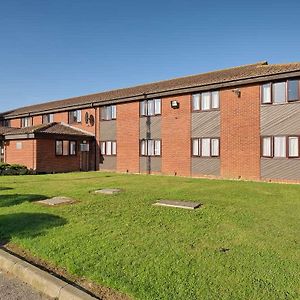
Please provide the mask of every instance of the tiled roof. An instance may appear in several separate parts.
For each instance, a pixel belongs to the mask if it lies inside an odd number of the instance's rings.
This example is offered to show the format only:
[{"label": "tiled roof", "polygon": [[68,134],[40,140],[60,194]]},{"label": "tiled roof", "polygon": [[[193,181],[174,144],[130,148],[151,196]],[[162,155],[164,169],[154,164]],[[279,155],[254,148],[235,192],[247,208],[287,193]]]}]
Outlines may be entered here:
[{"label": "tiled roof", "polygon": [[200,74],[151,83],[136,86],[127,88],[119,89],[83,96],[71,98],[24,107],[4,113],[4,115],[8,117],[30,113],[35,113],[44,111],[70,107],[80,105],[125,99],[130,99],[130,97],[135,97],[160,93],[170,91],[174,91],[174,93],[183,89],[203,87],[211,88],[212,85],[221,84],[225,86],[233,82],[250,79],[254,80],[263,77],[267,78],[273,75],[296,72],[300,72],[300,63],[276,64],[269,64],[266,62],[259,62],[259,63],[247,65]]},{"label": "tiled roof", "polygon": [[53,123],[39,125],[28,127],[18,128],[0,127],[0,134],[5,135],[12,135],[33,134],[54,135],[65,135],[74,136],[91,137],[94,135],[90,133],[80,129],[70,126],[66,124],[53,122]]}]

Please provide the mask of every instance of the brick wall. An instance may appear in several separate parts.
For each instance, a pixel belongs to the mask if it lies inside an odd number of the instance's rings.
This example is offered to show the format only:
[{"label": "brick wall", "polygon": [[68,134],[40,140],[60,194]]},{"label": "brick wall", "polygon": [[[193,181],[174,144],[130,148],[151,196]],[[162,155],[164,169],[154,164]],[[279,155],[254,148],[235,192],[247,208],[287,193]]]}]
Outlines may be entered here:
[{"label": "brick wall", "polygon": [[[162,99],[162,116],[161,125],[162,147],[162,173],[167,174],[175,175],[175,173],[180,176],[191,176],[191,96],[189,95],[180,96],[167,98]],[[169,102],[176,99],[180,104],[180,109],[172,109]]]},{"label": "brick wall", "polygon": [[121,172],[127,172],[139,173],[139,102],[130,102],[132,103],[119,104],[117,107],[117,170]]},{"label": "brick wall", "polygon": [[[36,169],[39,172],[45,172],[49,173],[54,172],[61,172],[80,171],[80,153],[78,150],[76,156],[55,156],[55,140],[40,139],[36,141],[37,148]],[[79,141],[76,146],[79,147]]]},{"label": "brick wall", "polygon": [[240,99],[231,89],[222,90],[220,94],[221,104],[221,176],[232,178],[259,179],[260,175],[260,91],[259,86],[249,86],[241,88],[241,95]]},{"label": "brick wall", "polygon": [[11,119],[10,122],[10,126],[13,127],[19,128],[20,126],[20,118],[15,118],[17,119]]},{"label": "brick wall", "polygon": [[[35,169],[36,165],[36,141],[34,140],[18,140],[14,141],[8,141],[6,142],[5,151],[4,161],[7,163],[12,164],[19,164],[24,165],[31,169]],[[17,149],[17,143],[21,143],[21,149]]]}]

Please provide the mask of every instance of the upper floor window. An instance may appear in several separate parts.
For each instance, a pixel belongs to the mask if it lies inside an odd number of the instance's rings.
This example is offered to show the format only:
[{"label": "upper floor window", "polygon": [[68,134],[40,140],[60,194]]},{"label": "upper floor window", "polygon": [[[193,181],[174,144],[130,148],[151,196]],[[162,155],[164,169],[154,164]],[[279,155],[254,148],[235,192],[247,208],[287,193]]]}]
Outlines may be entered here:
[{"label": "upper floor window", "polygon": [[52,114],[44,114],[42,117],[42,123],[45,124],[52,123],[54,120],[54,115]]},{"label": "upper floor window", "polygon": [[76,141],[62,140],[56,140],[56,155],[59,156],[75,156],[77,153],[77,145]]},{"label": "upper floor window", "polygon": [[283,104],[281,103],[291,102],[299,100],[299,80],[289,80],[287,81],[279,82],[263,84],[261,88],[261,100],[262,104],[270,104],[272,103],[277,104]]},{"label": "upper floor window", "polygon": [[109,156],[113,156],[117,154],[117,145],[116,141],[101,141],[100,144],[101,154],[104,155]]},{"label": "upper floor window", "polygon": [[140,152],[141,156],[160,156],[161,154],[161,140],[160,140],[145,139],[140,141]]},{"label": "upper floor window", "polygon": [[69,114],[69,122],[70,124],[75,123],[81,123],[81,110],[73,110],[75,111],[70,111]]},{"label": "upper floor window", "polygon": [[145,100],[141,102],[140,103],[140,115],[143,116],[151,116],[160,115],[161,113],[161,99],[153,99],[149,100]]},{"label": "upper floor window", "polygon": [[101,108],[101,120],[115,120],[116,118],[116,105],[112,105],[110,106],[105,106]]},{"label": "upper floor window", "polygon": [[0,126],[6,127],[10,127],[10,120],[6,120],[2,119],[4,120],[0,120]]},{"label": "upper floor window", "polygon": [[219,91],[213,91],[211,92],[206,92],[195,94],[192,95],[192,110],[195,111],[205,111],[210,110],[219,109],[220,106]]},{"label": "upper floor window", "polygon": [[219,147],[220,141],[219,143],[219,138],[195,138],[193,139],[192,140],[192,154],[193,156],[210,157],[218,157],[219,155]]},{"label": "upper floor window", "polygon": [[32,126],[32,117],[25,117],[21,118],[21,125],[22,129],[24,127],[28,127]]}]

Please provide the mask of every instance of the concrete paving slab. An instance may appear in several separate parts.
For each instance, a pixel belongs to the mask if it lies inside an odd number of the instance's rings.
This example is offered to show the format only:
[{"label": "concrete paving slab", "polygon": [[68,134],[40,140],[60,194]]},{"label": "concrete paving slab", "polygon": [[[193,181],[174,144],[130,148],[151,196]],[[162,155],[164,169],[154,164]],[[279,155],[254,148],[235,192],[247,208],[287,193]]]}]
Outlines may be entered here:
[{"label": "concrete paving slab", "polygon": [[51,206],[59,205],[64,204],[70,204],[75,202],[75,200],[74,199],[62,196],[59,196],[55,197],[43,200],[37,201],[37,203],[38,203]]},{"label": "concrete paving slab", "polygon": [[70,285],[67,285],[61,289],[59,297],[59,300],[94,300],[95,298],[84,292]]},{"label": "concrete paving slab", "polygon": [[116,194],[121,192],[121,189],[115,188],[104,188],[106,189],[102,189],[94,191],[94,193],[99,194],[105,194],[109,195]]},{"label": "concrete paving slab", "polygon": [[153,204],[153,205],[162,206],[173,207],[187,209],[193,210],[199,208],[201,205],[201,203],[184,201],[172,200],[159,200],[159,201]]}]

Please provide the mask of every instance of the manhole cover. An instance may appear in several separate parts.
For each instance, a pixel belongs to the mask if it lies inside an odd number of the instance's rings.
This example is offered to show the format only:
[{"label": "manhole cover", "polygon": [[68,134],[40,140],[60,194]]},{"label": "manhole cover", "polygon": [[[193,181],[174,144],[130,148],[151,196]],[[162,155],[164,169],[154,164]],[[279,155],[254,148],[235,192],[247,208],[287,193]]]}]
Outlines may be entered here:
[{"label": "manhole cover", "polygon": [[116,194],[121,192],[121,190],[117,188],[107,188],[103,189],[97,190],[94,192],[97,194],[101,193],[99,194],[105,194],[109,195]]},{"label": "manhole cover", "polygon": [[74,202],[74,200],[70,198],[66,197],[53,197],[53,198],[37,201],[37,203],[41,203],[41,204],[53,206],[63,204],[70,204]]}]

